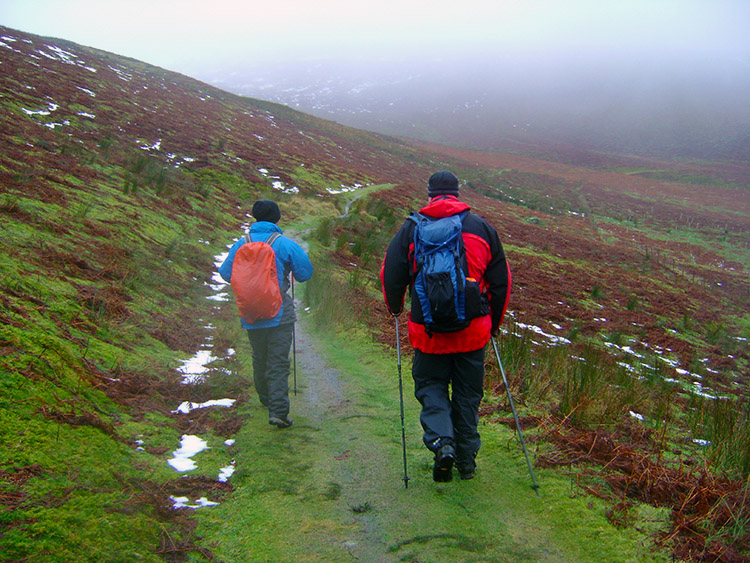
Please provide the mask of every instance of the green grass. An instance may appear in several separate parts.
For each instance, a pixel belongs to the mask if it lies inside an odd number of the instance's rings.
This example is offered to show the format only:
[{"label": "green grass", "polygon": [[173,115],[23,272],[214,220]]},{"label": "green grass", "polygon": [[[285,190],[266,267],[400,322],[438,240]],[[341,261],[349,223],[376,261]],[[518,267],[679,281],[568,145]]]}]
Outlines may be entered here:
[{"label": "green grass", "polygon": [[[113,183],[89,183],[67,193],[67,205],[6,192],[0,200],[0,305],[2,357],[0,361],[0,438],[5,446],[0,454],[0,501],[6,509],[1,512],[0,558],[4,561],[162,561],[156,553],[164,533],[181,541],[188,536],[169,514],[160,514],[147,492],[179,477],[166,463],[168,453],[179,446],[180,431],[166,413],[178,405],[164,402],[171,370],[188,355],[178,337],[167,343],[175,318],[204,298],[206,290],[194,278],[198,264],[209,266],[218,250],[197,240],[214,236],[218,229],[206,221],[207,216],[225,225],[232,216],[214,209],[207,214],[184,205],[185,186],[173,184],[169,191],[177,198],[167,215],[170,195],[155,184],[137,194],[124,194],[117,184],[117,174],[112,174]],[[213,479],[229,460],[221,438],[207,434],[213,448],[201,454],[200,472]],[[108,393],[118,386],[135,396],[153,386],[145,402],[124,404]],[[148,451],[136,450],[136,440],[142,440]],[[219,238],[229,239],[229,232],[218,228]],[[185,327],[200,322],[187,317]]]},{"label": "green grass", "polygon": [[[53,562],[110,560],[125,561],[136,559],[150,561],[158,561],[152,550],[158,536],[159,527],[147,512],[136,509],[131,498],[137,491],[137,483],[144,475],[134,464],[132,449],[91,426],[72,426],[41,417],[31,412],[21,413],[21,403],[13,402],[0,411],[0,433],[6,446],[0,456],[0,468],[9,474],[21,474],[24,467],[35,475],[25,484],[23,502],[12,512],[2,512],[2,521],[14,521],[18,524],[6,528],[1,541],[3,560],[20,560],[26,558]],[[13,491],[6,481],[0,481],[0,494]]]}]

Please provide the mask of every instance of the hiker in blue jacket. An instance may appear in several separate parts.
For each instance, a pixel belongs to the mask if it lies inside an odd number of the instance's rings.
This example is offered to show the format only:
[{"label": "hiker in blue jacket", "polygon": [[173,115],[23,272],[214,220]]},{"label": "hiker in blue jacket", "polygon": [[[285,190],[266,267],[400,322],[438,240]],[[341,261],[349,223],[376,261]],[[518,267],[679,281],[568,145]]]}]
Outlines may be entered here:
[{"label": "hiker in blue jacket", "polygon": [[[251,324],[240,318],[242,327],[247,330],[252,349],[255,387],[261,403],[269,410],[269,423],[279,428],[289,428],[293,423],[289,415],[288,379],[290,371],[289,355],[293,337],[293,332],[296,316],[292,297],[287,293],[290,287],[290,272],[300,283],[309,280],[313,273],[313,267],[305,251],[294,241],[282,235],[278,237],[272,245],[275,255],[278,281],[282,298],[282,305],[277,315],[268,319],[259,319]],[[281,235],[282,231],[277,224],[281,217],[279,206],[272,200],[259,200],[254,203],[251,214],[257,221],[250,226],[249,237],[252,242],[264,242],[275,233]],[[219,268],[219,273],[224,280],[231,282],[233,264],[236,253],[247,242],[243,236],[231,248],[226,259]]]}]

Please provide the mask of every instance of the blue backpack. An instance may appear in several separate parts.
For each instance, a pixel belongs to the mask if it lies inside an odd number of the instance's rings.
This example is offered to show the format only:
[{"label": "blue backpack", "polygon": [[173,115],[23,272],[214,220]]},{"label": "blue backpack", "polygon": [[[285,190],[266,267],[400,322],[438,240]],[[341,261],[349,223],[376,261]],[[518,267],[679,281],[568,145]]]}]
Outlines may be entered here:
[{"label": "blue backpack", "polygon": [[468,210],[459,214],[437,219],[416,213],[408,217],[415,222],[414,237],[414,255],[415,269],[412,290],[412,320],[425,325],[427,334],[459,331],[467,327],[470,321],[477,314],[467,315],[467,283],[474,294],[479,298],[479,286],[474,280],[467,281],[465,273],[466,259],[462,233],[462,224]]}]

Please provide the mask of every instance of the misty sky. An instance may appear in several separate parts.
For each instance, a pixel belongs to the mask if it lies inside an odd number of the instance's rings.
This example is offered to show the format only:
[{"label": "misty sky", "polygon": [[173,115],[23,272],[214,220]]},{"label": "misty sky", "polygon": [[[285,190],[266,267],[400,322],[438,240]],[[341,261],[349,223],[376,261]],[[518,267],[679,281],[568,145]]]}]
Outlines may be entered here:
[{"label": "misty sky", "polygon": [[449,0],[380,0],[376,2],[329,0],[202,0],[0,0],[0,24],[27,32],[66,39],[135,58],[176,71],[199,74],[202,67],[220,62],[294,60],[315,58],[382,59],[495,53],[556,58],[583,53],[621,56],[646,57],[655,55],[689,57],[699,54],[734,58],[745,72],[750,72],[750,2],[746,0]]}]

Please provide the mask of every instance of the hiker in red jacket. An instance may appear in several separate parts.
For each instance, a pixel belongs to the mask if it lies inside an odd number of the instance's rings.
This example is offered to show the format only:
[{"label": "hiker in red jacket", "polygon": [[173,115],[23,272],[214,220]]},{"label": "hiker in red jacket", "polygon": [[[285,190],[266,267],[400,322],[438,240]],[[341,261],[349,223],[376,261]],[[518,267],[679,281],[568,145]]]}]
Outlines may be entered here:
[{"label": "hiker in red jacket", "polygon": [[392,315],[396,316],[402,311],[406,288],[410,287],[411,305],[408,327],[410,341],[415,350],[412,368],[416,397],[422,406],[420,421],[424,431],[423,442],[434,453],[433,480],[438,481],[451,481],[454,462],[462,479],[473,479],[476,466],[475,458],[481,443],[478,431],[478,410],[483,393],[485,348],[491,336],[497,333],[506,311],[510,294],[511,274],[496,230],[483,219],[471,213],[469,205],[459,200],[458,177],[445,169],[432,175],[428,183],[429,204],[420,210],[420,214],[435,219],[462,214],[461,232],[466,258],[462,267],[467,281],[478,282],[482,306],[471,308],[467,302],[466,328],[444,333],[426,324],[415,288],[416,263],[414,254],[416,221],[410,219],[405,222],[388,247],[381,270],[381,279],[385,302]]}]

